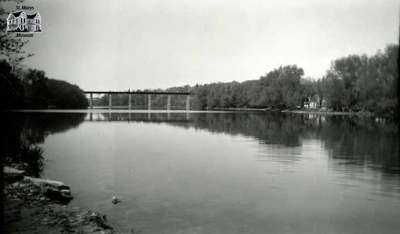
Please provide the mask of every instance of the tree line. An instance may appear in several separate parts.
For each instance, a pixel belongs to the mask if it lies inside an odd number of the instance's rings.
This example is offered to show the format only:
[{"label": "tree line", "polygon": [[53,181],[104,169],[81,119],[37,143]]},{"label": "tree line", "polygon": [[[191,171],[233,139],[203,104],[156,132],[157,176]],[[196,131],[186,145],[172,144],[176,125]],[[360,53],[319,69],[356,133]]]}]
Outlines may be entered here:
[{"label": "tree line", "polygon": [[[388,45],[383,52],[379,51],[372,56],[362,55],[351,55],[334,60],[324,76],[319,79],[305,78],[303,69],[295,65],[282,66],[271,71],[256,80],[250,80],[242,82],[224,82],[189,86],[175,87],[164,90],[151,90],[156,91],[192,92],[192,108],[204,110],[223,108],[265,108],[274,110],[293,109],[299,109],[313,102],[315,108],[333,111],[360,112],[367,112],[381,116],[394,117],[398,116],[398,66],[397,62],[399,45]],[[132,105],[141,108],[146,108],[147,98],[143,95],[132,98]],[[152,107],[166,107],[166,97],[155,95],[152,99]],[[113,95],[113,105],[127,105],[128,99],[127,95]],[[185,99],[176,97],[172,101],[172,106],[183,107]],[[96,105],[108,105],[108,96],[106,95],[96,100]]]},{"label": "tree line", "polygon": [[5,60],[0,60],[0,109],[40,109],[53,108],[68,109],[87,108],[88,104],[88,100],[82,90],[77,86],[61,80],[51,79],[46,76],[44,71],[37,70],[35,69],[23,70],[18,73],[12,72],[12,66]]},{"label": "tree line", "polygon": [[399,77],[397,60],[399,45],[388,45],[383,52],[378,52],[372,56],[360,55],[352,55],[334,60],[330,68],[322,78],[318,79],[304,78],[304,70],[294,65],[284,66],[273,70],[258,79],[240,82],[217,83],[193,86],[191,90],[194,94],[197,107],[201,109],[228,108],[265,108],[290,109],[303,108],[306,103],[314,102],[316,108],[325,108],[335,111],[356,111],[371,112],[377,114],[395,116],[398,110],[398,81]]}]

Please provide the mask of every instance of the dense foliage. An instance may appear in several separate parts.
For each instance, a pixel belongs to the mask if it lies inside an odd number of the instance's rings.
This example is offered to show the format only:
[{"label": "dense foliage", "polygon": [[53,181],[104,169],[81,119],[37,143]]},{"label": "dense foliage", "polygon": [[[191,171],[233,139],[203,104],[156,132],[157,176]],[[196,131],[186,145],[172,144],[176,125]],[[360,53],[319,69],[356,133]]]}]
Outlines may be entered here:
[{"label": "dense foliage", "polygon": [[88,107],[88,102],[82,90],[77,86],[64,81],[47,78],[44,72],[42,71],[30,69],[26,71],[18,76],[13,73],[10,64],[3,59],[0,63],[0,96],[1,94],[0,108],[4,109],[27,108],[59,108],[63,109],[84,108]]},{"label": "dense foliage", "polygon": [[371,57],[364,56],[353,55],[335,60],[332,64],[331,68],[321,80],[322,92],[327,102],[327,106],[335,110],[352,111],[365,111],[374,112],[380,114],[386,114],[393,115],[397,112],[398,106],[398,66],[397,62],[399,45],[392,45],[387,47],[383,53],[379,52]]},{"label": "dense foliage", "polygon": [[17,78],[15,74],[11,72],[11,65],[4,60],[0,61],[0,109],[11,108],[18,108],[22,107],[24,98],[24,88],[21,80]]},{"label": "dense foliage", "polygon": [[241,82],[219,83],[204,85],[199,85],[192,88],[195,98],[196,107],[201,109],[239,107],[266,107],[282,109],[300,107],[309,102],[315,102],[318,108],[325,107],[335,111],[360,111],[371,112],[381,115],[396,116],[398,109],[398,77],[397,62],[399,45],[390,45],[384,51],[369,57],[365,55],[353,55],[335,60],[323,78],[318,80],[304,79],[302,69],[295,66],[287,66],[276,69],[257,80]]}]

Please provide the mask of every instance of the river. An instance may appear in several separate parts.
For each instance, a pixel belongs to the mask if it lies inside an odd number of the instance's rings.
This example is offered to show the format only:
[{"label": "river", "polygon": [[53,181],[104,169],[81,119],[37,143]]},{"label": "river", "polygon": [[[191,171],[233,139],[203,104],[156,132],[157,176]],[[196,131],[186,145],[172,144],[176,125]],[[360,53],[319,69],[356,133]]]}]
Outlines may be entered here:
[{"label": "river", "polygon": [[[109,222],[118,231],[127,231],[134,229],[136,233],[358,233],[400,233],[400,166],[398,125],[380,120],[343,116],[328,116],[250,112],[221,112],[165,113],[88,111],[55,112],[13,113],[7,130],[8,134],[16,132],[42,149],[43,159],[37,170],[42,177],[63,181],[71,187],[74,198],[70,205],[93,209],[106,214]],[[123,202],[112,205],[111,196],[118,196]],[[8,144],[12,145],[13,139],[10,135]]]}]

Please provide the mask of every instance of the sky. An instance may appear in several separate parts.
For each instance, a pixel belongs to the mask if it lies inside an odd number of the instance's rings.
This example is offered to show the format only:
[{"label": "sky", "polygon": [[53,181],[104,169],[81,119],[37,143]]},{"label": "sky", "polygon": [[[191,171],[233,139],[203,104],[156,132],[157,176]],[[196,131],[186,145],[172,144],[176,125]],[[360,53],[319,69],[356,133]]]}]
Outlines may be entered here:
[{"label": "sky", "polygon": [[[75,0],[44,0],[32,1],[26,0],[22,5],[33,6],[41,14],[43,30],[42,34],[35,34],[27,46],[27,51],[36,54],[25,62],[27,67],[44,70],[48,77],[65,80],[78,85],[85,90],[105,90],[150,89],[219,82],[254,80],[280,66],[295,64],[304,69],[305,77],[318,78],[322,77],[330,66],[332,60],[351,54],[374,54],[389,44],[398,43],[399,29],[400,0],[279,0],[275,1],[257,0],[190,0],[160,0],[126,1],[92,0],[81,1]],[[16,3],[12,2],[1,3],[7,11],[14,10]]]}]

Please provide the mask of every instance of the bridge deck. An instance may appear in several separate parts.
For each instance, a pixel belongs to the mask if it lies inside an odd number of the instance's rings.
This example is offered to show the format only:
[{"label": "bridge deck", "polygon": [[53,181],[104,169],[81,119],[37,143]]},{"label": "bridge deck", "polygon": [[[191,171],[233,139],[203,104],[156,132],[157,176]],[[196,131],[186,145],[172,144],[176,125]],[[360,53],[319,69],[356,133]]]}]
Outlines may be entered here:
[{"label": "bridge deck", "polygon": [[144,95],[148,94],[155,95],[191,95],[191,93],[189,92],[171,92],[159,91],[161,92],[153,91],[84,91],[85,94],[140,94]]}]

